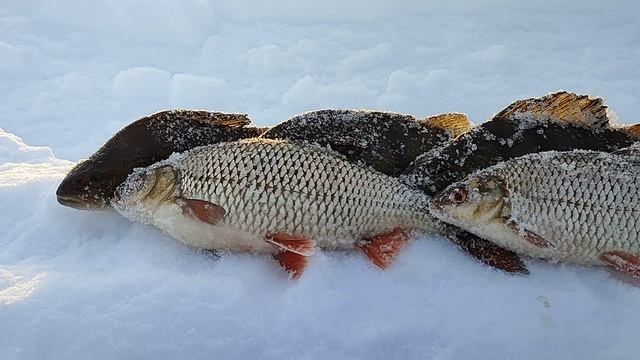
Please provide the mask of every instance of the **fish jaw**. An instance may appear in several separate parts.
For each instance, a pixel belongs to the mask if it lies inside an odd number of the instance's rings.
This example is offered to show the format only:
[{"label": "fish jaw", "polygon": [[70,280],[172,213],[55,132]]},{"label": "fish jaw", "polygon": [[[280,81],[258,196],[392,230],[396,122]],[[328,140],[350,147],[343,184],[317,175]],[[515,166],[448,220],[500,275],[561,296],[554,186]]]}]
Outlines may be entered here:
[{"label": "fish jaw", "polygon": [[[104,186],[101,172],[92,169],[92,163],[90,159],[81,161],[72,168],[61,182],[56,191],[57,200],[61,205],[81,210],[101,210],[109,207],[109,203],[110,197],[107,196],[104,190],[108,188]],[[114,190],[114,186],[109,189]]]},{"label": "fish jaw", "polygon": [[464,217],[458,217],[444,209],[431,205],[432,212],[435,217],[444,222],[458,227],[481,238],[491,242],[499,246],[512,251],[521,255],[533,256],[537,257],[548,258],[552,256],[553,249],[542,248],[534,245],[524,239],[523,235],[514,230],[513,226],[510,226],[507,219],[492,218],[492,220],[484,219],[487,221],[474,221]]},{"label": "fish jaw", "polygon": [[168,202],[172,204],[179,195],[179,175],[169,164],[164,166],[152,167],[145,169],[137,169],[121,184],[117,188],[112,199],[111,204],[121,215],[133,221],[138,221],[146,224],[150,224],[155,213],[161,205]]}]

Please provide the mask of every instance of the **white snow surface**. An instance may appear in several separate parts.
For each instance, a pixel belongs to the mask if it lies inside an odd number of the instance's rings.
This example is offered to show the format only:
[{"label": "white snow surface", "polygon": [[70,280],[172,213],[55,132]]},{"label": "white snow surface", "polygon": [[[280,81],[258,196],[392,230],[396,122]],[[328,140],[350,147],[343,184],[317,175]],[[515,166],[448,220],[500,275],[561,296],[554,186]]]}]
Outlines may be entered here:
[{"label": "white snow surface", "polygon": [[165,108],[185,107],[249,113],[257,125],[272,125],[298,112],[321,108],[371,108],[423,115],[460,110],[477,123],[519,98],[538,96],[560,89],[602,96],[623,124],[636,122],[640,101],[640,21],[640,4],[632,1],[534,1],[528,2],[414,1],[230,1],[23,0],[0,3],[0,215],[0,359],[505,359],[634,359],[639,352],[640,290],[606,270],[528,260],[529,276],[511,276],[479,264],[439,237],[416,238],[387,272],[376,271],[359,253],[316,253],[302,279],[289,281],[271,258],[244,254],[213,255],[193,250],[149,228],[129,222],[115,213],[78,211],[57,205],[54,192],[65,172],[79,159],[88,156],[117,130],[138,117]]}]

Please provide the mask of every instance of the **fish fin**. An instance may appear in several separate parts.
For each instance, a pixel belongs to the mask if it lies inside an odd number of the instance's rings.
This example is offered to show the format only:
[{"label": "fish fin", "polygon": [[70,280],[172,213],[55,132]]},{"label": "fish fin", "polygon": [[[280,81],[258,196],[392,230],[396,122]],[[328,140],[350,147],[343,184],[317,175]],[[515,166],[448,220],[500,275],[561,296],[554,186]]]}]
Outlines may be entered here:
[{"label": "fish fin", "polygon": [[291,277],[295,279],[299,278],[302,274],[308,262],[307,257],[294,252],[284,250],[272,256],[276,259],[284,270],[291,275]]},{"label": "fish fin", "polygon": [[252,121],[248,118],[248,114],[238,113],[232,113],[216,112],[201,110],[190,110],[179,109],[175,110],[166,110],[155,113],[146,117],[150,120],[161,120],[178,121],[193,120],[215,126],[222,126],[238,128],[249,125]]},{"label": "fish fin", "polygon": [[446,235],[447,238],[459,247],[465,252],[484,264],[497,269],[510,273],[516,273],[528,275],[529,272],[521,257],[516,253],[501,247],[489,241],[467,232],[461,231],[455,231]]},{"label": "fish fin", "polygon": [[219,126],[234,127],[234,128],[247,126],[247,125],[251,124],[251,120],[249,119],[248,114],[240,113],[207,112],[206,111],[197,120],[213,125]]},{"label": "fish fin", "polygon": [[636,125],[632,125],[625,128],[626,131],[634,137],[640,139],[640,124],[634,124]]},{"label": "fish fin", "polygon": [[443,114],[435,115],[426,118],[423,122],[423,124],[441,129],[446,130],[451,133],[454,138],[466,132],[471,128],[471,124],[466,114],[460,113],[447,113]]},{"label": "fish fin", "polygon": [[599,258],[604,262],[610,267],[618,271],[626,273],[635,277],[640,278],[640,259],[636,256],[624,251],[612,251],[604,253]]},{"label": "fish fin", "polygon": [[409,230],[395,229],[393,231],[365,239],[365,243],[360,246],[361,249],[373,264],[377,267],[383,270],[387,269],[395,259],[409,238],[410,234]]},{"label": "fish fin", "polygon": [[291,235],[283,233],[277,233],[275,234],[271,234],[266,236],[266,241],[277,246],[281,249],[285,251],[291,252],[307,257],[313,255],[316,246],[316,242],[297,235]]},{"label": "fish fin", "polygon": [[505,121],[521,118],[569,124],[592,128],[605,128],[609,126],[609,119],[607,115],[606,106],[601,98],[594,98],[584,95],[579,95],[565,91],[561,91],[538,98],[533,98],[516,101],[493,117],[492,121]]},{"label": "fish fin", "polygon": [[219,205],[211,203],[207,201],[195,199],[176,198],[175,201],[178,206],[182,209],[183,214],[187,215],[195,219],[212,225],[216,224],[223,219],[226,213],[225,209]]},{"label": "fish fin", "polygon": [[555,248],[555,246],[543,237],[540,235],[519,225],[515,220],[511,220],[507,222],[507,226],[517,233],[521,237],[528,242],[538,247],[545,248]]}]

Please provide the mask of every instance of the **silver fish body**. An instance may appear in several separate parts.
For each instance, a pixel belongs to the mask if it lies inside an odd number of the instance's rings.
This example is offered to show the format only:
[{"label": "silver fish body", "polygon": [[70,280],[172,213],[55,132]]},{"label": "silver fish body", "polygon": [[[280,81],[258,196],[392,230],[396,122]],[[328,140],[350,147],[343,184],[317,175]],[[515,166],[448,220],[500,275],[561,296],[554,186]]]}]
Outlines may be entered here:
[{"label": "silver fish body", "polygon": [[432,212],[439,218],[521,254],[555,260],[586,264],[611,265],[612,261],[630,261],[635,268],[640,255],[640,158],[633,147],[616,154],[587,151],[551,152],[528,155],[496,165],[476,173],[463,182],[451,186],[432,201]]},{"label": "silver fish body", "polygon": [[[277,140],[251,139],[196,148],[167,162],[155,165],[134,174],[117,189],[114,207],[126,217],[153,225],[179,240],[199,248],[275,252],[274,246],[263,240],[273,234],[283,233],[314,240],[319,247],[332,249],[351,248],[364,238],[391,231],[396,228],[430,230],[437,228],[437,221],[428,213],[428,198],[424,193],[410,188],[394,178],[348,161],[335,153],[319,147]],[[195,199],[218,205],[224,210],[224,216],[213,225],[184,215],[180,199]]]}]

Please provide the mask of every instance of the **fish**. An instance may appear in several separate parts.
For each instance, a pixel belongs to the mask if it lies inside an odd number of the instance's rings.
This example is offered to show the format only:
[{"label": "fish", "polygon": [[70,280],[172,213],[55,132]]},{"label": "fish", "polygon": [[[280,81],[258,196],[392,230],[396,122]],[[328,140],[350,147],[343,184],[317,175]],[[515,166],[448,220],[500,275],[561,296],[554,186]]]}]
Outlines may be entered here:
[{"label": "fish", "polygon": [[79,162],[69,171],[56,190],[57,201],[62,205],[82,210],[101,210],[109,208],[116,187],[124,181],[134,168],[144,167],[169,157],[172,153],[185,151],[199,146],[216,143],[260,136],[267,128],[252,127],[248,126],[251,122],[246,114],[214,112],[197,110],[166,110],[140,118],[119,131],[87,159]]},{"label": "fish", "polygon": [[[146,167],[176,152],[181,152],[203,145],[245,138],[260,137],[275,139],[284,139],[327,147],[341,154],[350,161],[367,166],[388,175],[396,176],[421,153],[443,145],[470,129],[472,125],[464,114],[458,113],[439,114],[422,119],[410,115],[382,111],[325,109],[299,114],[271,128],[253,128],[246,114],[233,114],[216,112],[185,110],[172,110],[162,111],[139,119],[121,130],[87,160],[81,162],[72,169],[58,187],[56,194],[59,204],[82,210],[104,210],[110,208],[116,186],[124,181],[134,168]],[[522,261],[503,249],[485,250],[494,246],[490,243],[467,245],[469,236],[462,235],[458,238],[451,236],[460,232],[452,228],[446,233],[449,238],[472,256],[491,266],[507,271],[526,272]],[[496,259],[486,254],[496,254]]]},{"label": "fish", "polygon": [[[402,177],[412,163],[423,154],[445,146],[456,138],[472,129],[473,125],[465,114],[454,112],[439,114],[420,119],[412,115],[391,112],[368,110],[323,109],[299,114],[271,128],[261,135],[262,138],[283,139],[319,145],[334,150],[353,162],[370,167],[384,174]],[[441,235],[455,244],[464,252],[484,264],[509,273],[528,274],[528,270],[520,257],[510,251],[451,226],[441,225]]]},{"label": "fish", "polygon": [[380,269],[388,268],[414,230],[436,232],[440,224],[428,211],[429,197],[421,191],[408,187],[396,178],[350,161],[338,153],[318,146],[283,140],[255,138],[204,146],[171,157],[167,160],[133,172],[117,189],[111,205],[128,219],[153,226],[185,244],[202,249],[230,251],[248,251],[271,254],[292,277],[300,277],[315,248],[328,249],[359,249]]},{"label": "fish", "polygon": [[626,126],[612,126],[607,113],[607,108],[602,99],[563,91],[536,98],[518,100],[501,111],[490,120],[469,130],[445,145],[425,153],[417,158],[401,175],[402,180],[432,195],[438,194],[449,185],[465,178],[476,171],[504,161],[528,154],[546,151],[569,151],[578,149],[611,152],[628,147],[640,139],[640,125]]},{"label": "fish", "polygon": [[461,134],[466,132],[473,126],[466,115],[461,113],[448,113],[435,115],[420,119],[412,115],[385,111],[338,109],[324,109],[299,114],[267,130],[259,137],[271,139],[279,139],[305,142],[327,147],[341,154],[350,161],[365,165],[385,174],[399,177],[417,157],[434,149],[443,146]]},{"label": "fish", "polygon": [[396,176],[421,153],[442,145],[471,126],[464,114],[442,114],[419,120],[413,116],[389,112],[362,110],[343,110],[325,109],[297,115],[271,128],[249,126],[251,121],[246,114],[215,112],[196,110],[166,110],[140,118],[118,132],[86,160],[80,162],[68,172],[56,191],[57,199],[60,204],[82,210],[101,210],[109,208],[115,187],[124,181],[134,168],[147,166],[167,158],[173,153],[186,151],[199,146],[262,136],[269,139],[287,139],[326,146],[342,154],[352,161],[370,166],[383,173]]},{"label": "fish", "polygon": [[[418,157],[400,176],[403,181],[411,186],[422,190],[433,197],[452,184],[460,181],[475,172],[507,160],[528,154],[546,151],[568,151],[578,149],[611,152],[627,147],[640,139],[640,125],[624,126],[612,126],[604,102],[601,98],[561,91],[540,97],[516,101],[498,113],[490,120],[465,132],[453,140]],[[487,241],[475,235],[452,228],[447,234],[447,238],[478,260],[490,266],[511,272],[515,267],[521,273],[528,273],[522,261],[515,253]],[[503,264],[514,264],[504,268]]]},{"label": "fish", "polygon": [[612,153],[599,151],[578,150],[558,152],[554,151],[531,154],[509,160],[476,172],[463,181],[451,185],[440,194],[432,199],[430,206],[433,215],[441,220],[454,225],[522,255],[577,264],[607,266],[635,277],[640,277],[640,142]]}]

